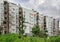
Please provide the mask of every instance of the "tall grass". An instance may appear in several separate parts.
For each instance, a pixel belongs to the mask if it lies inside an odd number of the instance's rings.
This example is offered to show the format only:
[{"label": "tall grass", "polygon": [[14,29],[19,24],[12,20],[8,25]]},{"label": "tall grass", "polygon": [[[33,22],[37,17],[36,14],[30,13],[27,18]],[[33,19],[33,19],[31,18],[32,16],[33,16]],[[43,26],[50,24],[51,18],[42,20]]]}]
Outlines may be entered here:
[{"label": "tall grass", "polygon": [[0,35],[0,42],[60,42],[60,36],[53,37],[49,37],[49,39],[45,38],[35,37],[26,37],[14,34],[8,34],[4,35]]}]

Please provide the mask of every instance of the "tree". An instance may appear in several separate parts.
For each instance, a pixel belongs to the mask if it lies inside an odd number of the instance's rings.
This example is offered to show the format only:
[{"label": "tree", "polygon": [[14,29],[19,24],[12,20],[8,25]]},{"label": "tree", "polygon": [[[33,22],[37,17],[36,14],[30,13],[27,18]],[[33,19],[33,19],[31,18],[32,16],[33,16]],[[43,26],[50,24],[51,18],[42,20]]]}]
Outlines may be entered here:
[{"label": "tree", "polygon": [[46,35],[47,30],[41,31],[39,27],[40,26],[35,26],[32,28],[32,32],[33,36],[38,37],[43,37],[43,38],[47,37],[47,33]]},{"label": "tree", "polygon": [[38,26],[34,26],[32,29],[33,36],[39,36],[40,30]]}]

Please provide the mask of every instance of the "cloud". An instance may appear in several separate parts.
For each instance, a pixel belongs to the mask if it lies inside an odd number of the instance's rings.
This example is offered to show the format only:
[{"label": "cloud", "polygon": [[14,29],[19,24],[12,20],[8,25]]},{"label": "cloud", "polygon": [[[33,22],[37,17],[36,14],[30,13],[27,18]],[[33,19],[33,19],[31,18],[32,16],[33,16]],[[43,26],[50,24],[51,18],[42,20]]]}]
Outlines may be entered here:
[{"label": "cloud", "polygon": [[46,0],[43,4],[39,5],[37,9],[44,14],[55,17],[56,18],[60,18],[60,11],[59,13],[60,9],[59,6],[60,8],[60,0]]},{"label": "cloud", "polygon": [[8,0],[15,3],[19,3],[23,6],[28,8],[37,9],[37,7],[38,5],[43,3],[45,0]]}]

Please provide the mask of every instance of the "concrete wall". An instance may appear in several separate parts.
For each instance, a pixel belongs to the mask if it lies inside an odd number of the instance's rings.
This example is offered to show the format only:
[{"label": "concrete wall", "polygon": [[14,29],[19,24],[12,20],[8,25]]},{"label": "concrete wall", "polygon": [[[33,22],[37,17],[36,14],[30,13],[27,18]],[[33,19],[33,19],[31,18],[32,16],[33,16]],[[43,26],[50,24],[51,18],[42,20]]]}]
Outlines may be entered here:
[{"label": "concrete wall", "polygon": [[24,22],[25,28],[24,26],[25,30],[25,33],[31,34],[32,28],[36,22],[36,12],[34,12],[34,11],[29,9],[23,8],[23,16],[25,19],[25,24]]},{"label": "concrete wall", "polygon": [[41,14],[39,14],[39,24],[40,30],[44,30],[44,16]]},{"label": "concrete wall", "polygon": [[0,2],[0,25],[3,25],[4,15],[4,11],[3,13],[4,9],[4,5],[3,2]]},{"label": "concrete wall", "polygon": [[47,15],[46,20],[46,26],[48,33],[49,36],[53,36],[53,18],[52,17],[48,17]]},{"label": "concrete wall", "polygon": [[17,6],[17,5],[13,3],[9,3],[9,31],[12,33],[17,33],[16,22],[16,17],[19,13],[19,6]]}]

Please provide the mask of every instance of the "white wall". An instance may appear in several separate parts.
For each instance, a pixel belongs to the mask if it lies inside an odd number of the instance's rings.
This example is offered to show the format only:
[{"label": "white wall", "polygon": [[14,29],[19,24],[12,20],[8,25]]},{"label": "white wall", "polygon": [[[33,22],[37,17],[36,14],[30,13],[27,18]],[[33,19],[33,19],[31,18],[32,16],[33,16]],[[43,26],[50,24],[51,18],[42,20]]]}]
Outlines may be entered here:
[{"label": "white wall", "polygon": [[23,8],[23,17],[25,15],[24,19],[25,17],[25,21],[24,25],[26,26],[25,29],[25,33],[26,33],[30,34],[32,30],[33,25],[35,24],[35,20],[33,19],[35,19],[34,14],[36,14],[36,13],[29,9]]},{"label": "white wall", "polygon": [[44,16],[41,14],[39,14],[39,24],[40,30],[43,30],[44,28]]},{"label": "white wall", "polygon": [[[48,33],[49,36],[52,36],[53,34],[53,18],[47,16],[46,19],[46,26]],[[52,33],[51,34],[51,32],[52,32]]]},{"label": "white wall", "polygon": [[59,31],[60,29],[60,20],[59,22]]},{"label": "white wall", "polygon": [[[25,31],[25,33],[30,33],[29,30],[30,32],[29,27],[29,19],[30,21],[29,15],[31,11],[25,8],[23,8],[23,16],[25,19],[25,22],[28,22],[23,24],[26,26]],[[25,14],[25,17],[24,16]]]},{"label": "white wall", "polygon": [[16,25],[16,14],[19,14],[19,10],[18,12],[19,8],[17,5],[10,3],[9,4],[9,31],[12,33],[16,33],[17,32],[16,28],[17,30]]},{"label": "white wall", "polygon": [[3,3],[0,3],[0,25],[3,24],[4,16],[4,8]]},{"label": "white wall", "polygon": [[55,20],[55,29],[56,33],[55,33],[57,36],[59,29],[59,22],[56,18]]}]

